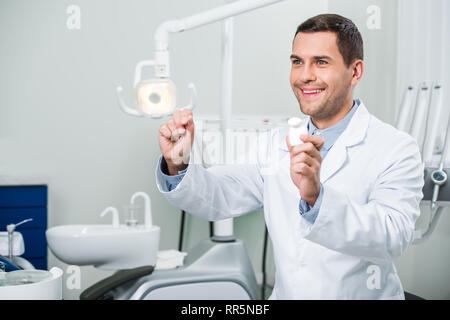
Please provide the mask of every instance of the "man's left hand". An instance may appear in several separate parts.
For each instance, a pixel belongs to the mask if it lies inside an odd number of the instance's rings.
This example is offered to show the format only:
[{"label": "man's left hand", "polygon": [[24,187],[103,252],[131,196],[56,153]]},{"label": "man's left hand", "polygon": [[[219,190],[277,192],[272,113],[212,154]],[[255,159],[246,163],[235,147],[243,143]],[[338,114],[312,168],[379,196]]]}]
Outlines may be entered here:
[{"label": "man's left hand", "polygon": [[320,169],[322,161],[320,150],[324,144],[324,139],[320,136],[306,134],[301,136],[300,138],[304,143],[299,145],[293,146],[290,145],[288,136],[286,136],[286,142],[290,152],[290,172],[291,178],[300,191],[301,198],[306,201],[309,205],[314,206],[320,192]]}]

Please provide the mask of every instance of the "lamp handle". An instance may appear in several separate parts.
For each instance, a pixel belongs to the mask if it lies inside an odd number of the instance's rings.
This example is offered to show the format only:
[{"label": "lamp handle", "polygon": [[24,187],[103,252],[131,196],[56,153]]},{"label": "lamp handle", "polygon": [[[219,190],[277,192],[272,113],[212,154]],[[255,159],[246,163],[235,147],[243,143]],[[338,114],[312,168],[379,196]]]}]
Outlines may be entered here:
[{"label": "lamp handle", "polygon": [[189,83],[188,86],[190,93],[190,103],[187,105],[178,109],[182,110],[186,109],[193,110],[196,104],[197,100],[197,95],[195,86],[193,83]]},{"label": "lamp handle", "polygon": [[144,60],[139,62],[138,63],[135,68],[134,81],[134,87],[138,86],[137,85],[141,80],[141,76],[142,70],[144,67],[148,67],[156,65],[154,60]]}]

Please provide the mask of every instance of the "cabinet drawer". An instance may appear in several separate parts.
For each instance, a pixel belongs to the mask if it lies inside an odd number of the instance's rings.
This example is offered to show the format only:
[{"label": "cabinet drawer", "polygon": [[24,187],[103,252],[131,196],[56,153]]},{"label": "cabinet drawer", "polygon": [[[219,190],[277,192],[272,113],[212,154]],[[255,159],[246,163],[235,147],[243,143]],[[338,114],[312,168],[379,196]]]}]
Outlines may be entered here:
[{"label": "cabinet drawer", "polygon": [[41,186],[0,186],[0,207],[27,207],[31,206],[33,207],[38,206],[47,207],[47,186],[43,185]]},{"label": "cabinet drawer", "polygon": [[44,207],[35,207],[31,208],[0,208],[0,231],[6,231],[6,224],[17,223],[29,218],[33,218],[33,221],[28,222],[18,227],[17,231],[28,228],[47,228],[47,209]]}]

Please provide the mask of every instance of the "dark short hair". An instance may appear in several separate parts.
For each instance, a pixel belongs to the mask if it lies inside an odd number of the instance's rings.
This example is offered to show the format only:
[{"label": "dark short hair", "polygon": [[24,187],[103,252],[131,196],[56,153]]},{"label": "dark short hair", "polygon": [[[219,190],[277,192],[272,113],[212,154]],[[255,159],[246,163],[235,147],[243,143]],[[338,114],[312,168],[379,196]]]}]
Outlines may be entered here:
[{"label": "dark short hair", "polygon": [[363,39],[356,25],[349,19],[336,14],[322,14],[310,18],[298,26],[294,38],[299,32],[308,33],[327,31],[333,32],[337,34],[337,45],[347,67],[354,61],[357,59],[363,60]]}]

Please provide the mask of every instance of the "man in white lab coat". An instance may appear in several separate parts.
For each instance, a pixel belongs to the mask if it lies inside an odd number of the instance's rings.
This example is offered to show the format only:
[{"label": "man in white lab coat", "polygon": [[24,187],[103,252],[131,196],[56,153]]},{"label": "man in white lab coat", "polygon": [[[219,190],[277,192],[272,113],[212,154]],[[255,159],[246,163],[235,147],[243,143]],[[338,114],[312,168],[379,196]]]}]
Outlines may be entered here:
[{"label": "man in white lab coat", "polygon": [[327,14],[310,18],[299,26],[294,38],[291,59],[292,64],[290,82],[302,112],[308,116],[308,134],[301,137],[303,144],[291,146],[285,129],[273,130],[270,136],[256,146],[263,157],[255,163],[216,166],[206,169],[193,161],[191,149],[194,135],[194,123],[190,111],[176,111],[173,118],[159,128],[159,142],[162,153],[156,171],[158,188],[172,204],[190,213],[213,221],[234,217],[263,208],[266,224],[272,240],[276,270],[275,284],[271,299],[404,299],[404,292],[393,261],[405,251],[412,241],[415,222],[420,213],[419,208],[424,180],[420,153],[416,141],[408,135],[381,121],[369,113],[361,100],[353,98],[353,91],[363,74],[363,41],[358,29],[350,20],[338,15]]}]

